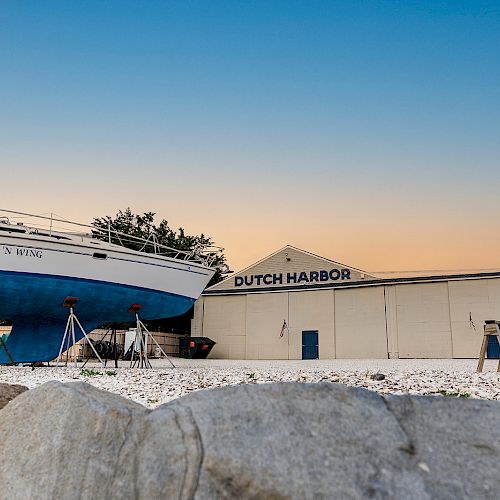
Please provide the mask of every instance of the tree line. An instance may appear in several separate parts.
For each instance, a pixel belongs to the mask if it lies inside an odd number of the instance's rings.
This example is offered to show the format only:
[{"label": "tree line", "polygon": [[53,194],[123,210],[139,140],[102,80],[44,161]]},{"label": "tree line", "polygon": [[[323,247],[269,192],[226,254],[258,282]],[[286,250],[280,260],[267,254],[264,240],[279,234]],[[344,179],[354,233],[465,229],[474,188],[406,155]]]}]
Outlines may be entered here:
[{"label": "tree line", "polygon": [[[214,246],[213,238],[204,234],[194,235],[186,234],[184,228],[180,227],[176,230],[172,229],[167,220],[163,219],[158,223],[155,222],[155,212],[147,212],[135,215],[129,207],[124,210],[119,210],[114,217],[108,216],[94,218],[93,225],[99,231],[94,231],[94,236],[104,239],[109,228],[126,235],[147,240],[184,252],[191,252],[201,247]],[[136,250],[154,252],[154,246],[144,247],[143,243],[132,239],[127,239],[111,233],[111,242]],[[216,256],[212,264],[217,270],[207,286],[211,286],[222,280],[222,270],[227,262],[223,253],[222,253]]]}]

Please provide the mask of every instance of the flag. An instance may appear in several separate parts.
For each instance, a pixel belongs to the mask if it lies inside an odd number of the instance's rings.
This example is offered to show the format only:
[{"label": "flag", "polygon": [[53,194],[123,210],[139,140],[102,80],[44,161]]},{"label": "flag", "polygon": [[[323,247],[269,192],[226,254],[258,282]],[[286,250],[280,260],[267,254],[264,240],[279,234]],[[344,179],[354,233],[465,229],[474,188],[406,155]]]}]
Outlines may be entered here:
[{"label": "flag", "polygon": [[470,311],[469,320],[469,326],[474,329],[475,332],[476,330],[476,328],[472,318],[472,314]]},{"label": "flag", "polygon": [[287,325],[286,320],[284,320],[281,330],[280,334],[280,338],[282,338],[286,329],[288,329]]}]

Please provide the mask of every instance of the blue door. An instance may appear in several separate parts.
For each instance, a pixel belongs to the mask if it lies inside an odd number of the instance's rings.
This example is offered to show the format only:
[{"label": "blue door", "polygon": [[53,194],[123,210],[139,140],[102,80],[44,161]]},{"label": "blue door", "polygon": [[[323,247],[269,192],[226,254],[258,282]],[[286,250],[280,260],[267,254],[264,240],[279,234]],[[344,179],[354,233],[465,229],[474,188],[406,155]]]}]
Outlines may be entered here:
[{"label": "blue door", "polygon": [[487,349],[487,357],[490,359],[499,359],[500,357],[500,346],[498,341],[496,337],[492,336],[489,336],[488,340]]},{"label": "blue door", "polygon": [[318,331],[302,331],[302,359],[319,359]]}]

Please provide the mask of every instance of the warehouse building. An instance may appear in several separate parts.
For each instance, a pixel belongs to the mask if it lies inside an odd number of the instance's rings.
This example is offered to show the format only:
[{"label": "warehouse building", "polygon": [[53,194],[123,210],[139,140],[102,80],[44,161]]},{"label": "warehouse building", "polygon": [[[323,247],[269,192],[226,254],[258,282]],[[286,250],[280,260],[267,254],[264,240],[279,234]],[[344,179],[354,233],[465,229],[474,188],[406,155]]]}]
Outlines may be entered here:
[{"label": "warehouse building", "polygon": [[500,319],[500,271],[423,275],[374,275],[288,245],[267,257],[206,290],[195,305],[191,335],[208,337],[217,342],[210,357],[234,359],[315,359],[352,358],[460,358],[477,357],[482,339],[482,326],[485,319]]}]

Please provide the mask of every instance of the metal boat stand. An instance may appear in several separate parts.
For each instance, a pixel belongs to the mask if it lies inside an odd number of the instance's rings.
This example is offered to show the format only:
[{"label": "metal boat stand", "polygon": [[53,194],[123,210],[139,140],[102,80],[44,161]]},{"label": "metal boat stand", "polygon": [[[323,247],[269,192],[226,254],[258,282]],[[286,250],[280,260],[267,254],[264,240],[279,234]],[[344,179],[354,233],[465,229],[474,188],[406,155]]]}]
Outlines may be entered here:
[{"label": "metal boat stand", "polygon": [[4,341],[2,336],[0,335],[0,350],[1,352],[2,348],[5,349],[6,353],[9,358],[11,365],[15,365],[15,362],[6,345]]},{"label": "metal boat stand", "polygon": [[[131,355],[130,368],[152,368],[151,362],[149,361],[148,354],[148,339],[150,338],[156,345],[165,358],[168,360],[172,367],[175,368],[175,365],[158,343],[154,337],[149,331],[139,317],[140,304],[132,304],[128,310],[129,313],[135,314],[136,322],[136,336],[132,345],[133,346]],[[134,361],[135,347],[139,342],[139,356],[137,360]]]},{"label": "metal boat stand", "polygon": [[[79,298],[76,297],[66,297],[63,303],[63,307],[69,308],[69,314],[64,334],[55,366],[59,366],[59,365],[65,342],[66,344],[66,359],[65,366],[68,366],[68,360],[70,343],[70,339],[73,346],[76,346],[75,326],[75,322],[80,329],[102,366],[104,367],[103,361],[96,351],[85,330],[76,316],[74,312],[74,307]],[[78,368],[76,350],[74,356],[74,364],[75,368]]]}]

